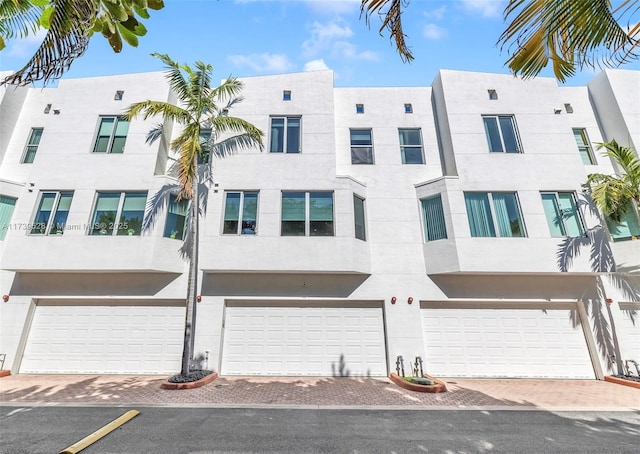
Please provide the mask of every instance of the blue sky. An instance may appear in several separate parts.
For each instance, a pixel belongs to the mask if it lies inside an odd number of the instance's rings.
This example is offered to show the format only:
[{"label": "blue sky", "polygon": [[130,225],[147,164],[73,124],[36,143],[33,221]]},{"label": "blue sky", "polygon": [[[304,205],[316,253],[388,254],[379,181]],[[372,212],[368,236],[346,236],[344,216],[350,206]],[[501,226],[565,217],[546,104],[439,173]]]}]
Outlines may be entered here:
[{"label": "blue sky", "polygon": [[[163,69],[162,64],[148,54],[155,52],[165,53],[175,60],[185,63],[201,60],[214,66],[215,76],[221,79],[230,75],[238,77],[285,73],[326,68],[334,70],[336,86],[429,86],[440,69],[450,69],[502,73],[508,73],[505,62],[509,56],[495,44],[505,26],[502,13],[507,0],[412,0],[403,17],[403,26],[415,59],[411,64],[403,63],[388,37],[378,35],[379,19],[374,17],[369,28],[359,13],[360,0],[165,0],[165,9],[151,12],[151,18],[144,22],[148,30],[136,49],[125,45],[120,54],[115,54],[101,36],[94,36],[86,54],[74,63],[65,78],[155,71]],[[11,42],[0,54],[0,69],[20,69],[37,45],[38,37]],[[585,70],[568,81],[566,85],[584,85],[594,76],[593,70]],[[624,69],[640,69],[640,64],[634,63]],[[551,71],[545,70],[542,75],[551,77]]]}]

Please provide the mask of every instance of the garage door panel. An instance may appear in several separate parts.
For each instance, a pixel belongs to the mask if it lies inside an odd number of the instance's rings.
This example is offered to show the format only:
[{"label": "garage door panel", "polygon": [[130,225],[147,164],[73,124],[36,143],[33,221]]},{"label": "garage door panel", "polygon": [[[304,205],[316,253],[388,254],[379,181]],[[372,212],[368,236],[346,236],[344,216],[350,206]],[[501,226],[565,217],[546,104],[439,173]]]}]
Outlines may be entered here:
[{"label": "garage door panel", "polygon": [[182,350],[184,307],[158,306],[136,306],[132,305],[104,306],[75,304],[71,305],[44,305],[36,307],[20,368],[20,373],[130,373],[161,374],[174,373],[179,369]]},{"label": "garage door panel", "polygon": [[[581,327],[574,327],[570,317],[570,310],[483,309],[423,308],[422,312],[426,367],[429,373],[442,376],[481,377],[531,377],[568,378],[594,378],[594,373]],[[452,322],[457,318],[459,323]]]},{"label": "garage door panel", "polygon": [[[384,333],[381,308],[278,306],[267,307],[259,305],[255,306],[227,306],[221,370],[221,374],[232,375],[257,374],[329,376],[347,372],[351,375],[386,375],[386,351],[384,347]],[[282,315],[283,323],[274,320],[275,324],[271,324],[272,317],[263,318],[263,324],[252,325],[252,329],[263,332],[273,332],[276,326],[281,334],[277,336],[268,335],[264,339],[266,347],[264,356],[256,357],[250,354],[240,357],[231,346],[245,342],[247,326],[234,324],[237,320],[266,313]]]}]

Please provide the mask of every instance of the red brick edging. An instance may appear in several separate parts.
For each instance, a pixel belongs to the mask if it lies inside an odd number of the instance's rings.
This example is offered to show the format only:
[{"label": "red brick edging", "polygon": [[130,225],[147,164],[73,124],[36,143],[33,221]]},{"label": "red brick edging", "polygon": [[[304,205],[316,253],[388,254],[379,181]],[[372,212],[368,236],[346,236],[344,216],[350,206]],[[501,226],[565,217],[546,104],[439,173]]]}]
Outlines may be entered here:
[{"label": "red brick edging", "polygon": [[8,376],[12,375],[11,374],[10,370],[0,370],[0,378]]},{"label": "red brick edging", "polygon": [[635,388],[640,389],[640,382],[636,382],[631,380],[626,380],[621,378],[610,376],[605,376],[604,379],[608,382],[619,384]]},{"label": "red brick edging", "polygon": [[436,393],[448,392],[445,383],[437,379],[426,374],[423,376],[437,383],[436,385],[422,385],[406,381],[405,379],[394,373],[390,374],[390,379],[397,385],[405,389],[417,392]]},{"label": "red brick edging", "polygon": [[161,389],[171,390],[190,389],[201,387],[212,382],[218,377],[218,373],[212,373],[199,380],[193,382],[183,383],[172,383],[168,381],[162,383],[160,386]]}]

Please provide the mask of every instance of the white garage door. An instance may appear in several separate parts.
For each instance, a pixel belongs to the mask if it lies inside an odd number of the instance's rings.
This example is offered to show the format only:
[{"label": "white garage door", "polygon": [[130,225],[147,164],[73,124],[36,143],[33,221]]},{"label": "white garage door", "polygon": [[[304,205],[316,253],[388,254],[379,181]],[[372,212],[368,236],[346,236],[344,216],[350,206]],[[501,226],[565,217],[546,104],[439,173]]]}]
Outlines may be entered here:
[{"label": "white garage door", "polygon": [[138,374],[169,374],[179,372],[184,332],[184,307],[141,305],[37,305],[20,368],[20,373],[115,373]]},{"label": "white garage door", "polygon": [[[620,303],[620,308],[623,312],[622,317],[622,326],[618,327],[620,342],[622,351],[622,360],[634,360],[640,363],[640,303]],[[635,374],[635,367],[631,364],[628,365]]]},{"label": "white garage door", "polygon": [[223,350],[221,372],[226,375],[335,376],[386,376],[387,372],[382,309],[378,307],[339,307],[245,306],[226,307]]},{"label": "white garage door", "polygon": [[422,318],[427,372],[436,376],[451,377],[534,377],[557,378],[596,378],[589,355],[582,327],[573,328],[569,309],[544,310],[540,309],[436,308],[422,308]]}]

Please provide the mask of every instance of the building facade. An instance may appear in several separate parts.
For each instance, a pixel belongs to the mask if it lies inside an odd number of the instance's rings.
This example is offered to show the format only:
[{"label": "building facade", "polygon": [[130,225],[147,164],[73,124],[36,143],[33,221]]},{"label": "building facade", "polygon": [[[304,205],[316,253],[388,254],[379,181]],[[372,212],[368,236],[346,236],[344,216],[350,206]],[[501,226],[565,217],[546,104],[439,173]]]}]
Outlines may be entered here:
[{"label": "building facade", "polygon": [[[265,147],[214,160],[200,235],[200,281],[195,350],[202,366],[227,375],[383,376],[395,371],[400,355],[407,374],[419,356],[425,372],[441,377],[542,377],[600,379],[631,359],[640,361],[640,240],[640,226],[631,209],[621,225],[606,224],[582,187],[589,173],[615,173],[614,164],[596,150],[596,143],[613,140],[637,150],[640,143],[640,71],[605,70],[586,87],[559,87],[554,79],[521,80],[505,75],[441,70],[429,87],[335,88],[331,70],[244,78],[243,101],[229,113],[251,122],[265,132]],[[169,374],[180,371],[188,268],[182,252],[187,206],[172,195],[175,156],[168,146],[179,127],[165,123],[163,138],[149,145],[145,139],[159,119],[125,121],[119,116],[129,104],[147,99],[175,101],[162,72],[63,80],[54,88],[2,88],[0,94],[0,294],[0,353],[7,353],[4,368],[16,373],[110,373]]]}]

